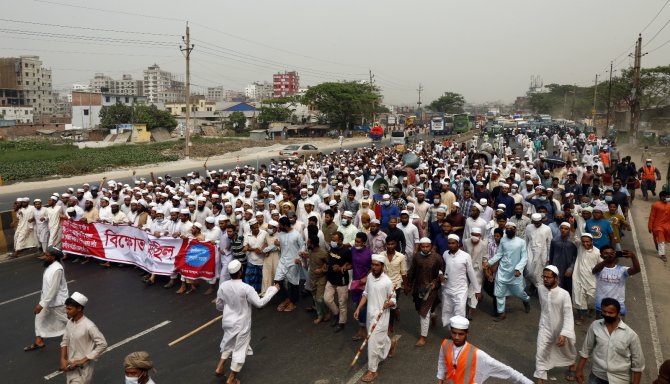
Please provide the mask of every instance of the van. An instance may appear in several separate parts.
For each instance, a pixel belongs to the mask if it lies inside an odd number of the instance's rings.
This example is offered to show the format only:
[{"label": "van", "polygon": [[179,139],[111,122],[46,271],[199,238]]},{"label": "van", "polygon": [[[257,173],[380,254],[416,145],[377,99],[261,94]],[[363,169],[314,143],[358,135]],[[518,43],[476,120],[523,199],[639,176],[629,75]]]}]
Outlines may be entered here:
[{"label": "van", "polygon": [[403,145],[407,144],[408,139],[406,134],[405,132],[401,130],[402,131],[395,131],[391,132],[391,145],[396,145],[400,144]]}]

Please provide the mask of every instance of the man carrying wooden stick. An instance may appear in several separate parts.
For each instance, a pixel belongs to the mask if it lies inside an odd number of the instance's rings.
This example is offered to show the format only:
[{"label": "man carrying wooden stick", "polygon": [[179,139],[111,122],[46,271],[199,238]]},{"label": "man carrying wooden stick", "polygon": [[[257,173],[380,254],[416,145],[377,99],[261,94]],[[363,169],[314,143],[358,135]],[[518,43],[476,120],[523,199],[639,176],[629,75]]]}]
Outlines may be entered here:
[{"label": "man carrying wooden stick", "polygon": [[358,320],[361,309],[367,304],[368,353],[368,370],[362,378],[362,382],[371,382],[377,378],[377,369],[379,363],[389,357],[393,357],[397,344],[397,339],[391,340],[388,335],[388,326],[390,313],[389,309],[395,307],[396,303],[395,289],[389,277],[383,272],[386,259],[383,254],[372,254],[371,271],[368,276],[363,296],[354,314],[354,318]]},{"label": "man carrying wooden stick", "polygon": [[260,308],[267,304],[277,292],[279,288],[278,284],[269,287],[262,300],[254,288],[242,281],[242,266],[238,260],[232,260],[228,265],[228,269],[231,279],[221,284],[217,293],[216,306],[218,310],[223,311],[222,326],[224,333],[221,343],[221,359],[215,370],[217,376],[223,375],[225,362],[232,354],[231,371],[226,384],[239,384],[237,377],[245,361],[247,355],[251,350],[250,346],[252,305]]}]

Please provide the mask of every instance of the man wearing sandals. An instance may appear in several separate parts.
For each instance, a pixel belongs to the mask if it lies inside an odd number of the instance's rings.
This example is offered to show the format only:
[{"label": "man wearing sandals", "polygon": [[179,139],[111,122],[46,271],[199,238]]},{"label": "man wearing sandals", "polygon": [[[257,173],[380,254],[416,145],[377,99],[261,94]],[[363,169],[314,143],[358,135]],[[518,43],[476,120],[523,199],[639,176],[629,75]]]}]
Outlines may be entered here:
[{"label": "man wearing sandals", "polygon": [[25,348],[24,351],[31,351],[45,347],[44,338],[63,336],[67,322],[67,318],[64,304],[69,295],[63,267],[60,261],[63,255],[61,251],[54,247],[49,247],[46,254],[43,259],[45,268],[43,275],[42,287],[40,299],[34,310],[35,318],[35,332],[36,336],[33,344]]},{"label": "man wearing sandals", "polygon": [[362,298],[354,314],[354,319],[358,320],[361,309],[367,305],[367,318],[368,340],[368,370],[362,378],[362,382],[373,382],[378,376],[377,370],[379,363],[389,357],[393,357],[397,344],[397,339],[391,340],[388,334],[388,328],[390,313],[390,309],[396,306],[396,299],[395,290],[392,281],[384,272],[384,267],[387,258],[382,254],[372,254],[371,271],[368,275]]}]

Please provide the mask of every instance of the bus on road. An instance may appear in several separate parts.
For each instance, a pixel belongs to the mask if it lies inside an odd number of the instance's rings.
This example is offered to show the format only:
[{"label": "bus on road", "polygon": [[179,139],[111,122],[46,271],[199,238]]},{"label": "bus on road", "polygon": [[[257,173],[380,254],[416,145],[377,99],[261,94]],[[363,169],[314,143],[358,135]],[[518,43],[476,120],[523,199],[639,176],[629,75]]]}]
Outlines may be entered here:
[{"label": "bus on road", "polygon": [[474,126],[474,122],[470,118],[469,114],[455,114],[453,117],[454,129],[454,133],[465,133],[471,130]]},{"label": "bus on road", "polygon": [[446,134],[443,116],[438,115],[431,117],[430,124],[430,133],[433,135],[444,135]]}]

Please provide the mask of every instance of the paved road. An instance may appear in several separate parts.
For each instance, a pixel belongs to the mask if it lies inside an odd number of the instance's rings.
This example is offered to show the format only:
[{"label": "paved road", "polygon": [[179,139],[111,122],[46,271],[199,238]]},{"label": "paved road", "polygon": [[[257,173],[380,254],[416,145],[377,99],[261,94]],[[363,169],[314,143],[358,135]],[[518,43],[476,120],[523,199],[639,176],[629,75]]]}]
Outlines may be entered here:
[{"label": "paved road", "polygon": [[[84,266],[65,262],[70,292],[80,291],[90,298],[86,313],[99,326],[111,346],[169,320],[168,324],[117,347],[103,356],[96,367],[96,383],[115,383],[122,379],[122,358],[133,350],[147,350],[152,356],[157,367],[156,381],[160,383],[212,383],[223,382],[211,375],[218,359],[219,344],[222,332],[218,323],[210,327],[172,348],[168,347],[168,343],[218,315],[210,301],[214,296],[203,296],[204,286],[193,296],[178,296],[158,284],[149,288],[140,282],[140,271],[131,267],[105,269],[93,263]],[[348,368],[359,344],[349,340],[357,328],[351,320],[342,334],[334,334],[328,325],[313,326],[310,315],[300,310],[290,313],[277,313],[274,308],[278,302],[275,298],[266,309],[255,310],[251,345],[255,354],[249,357],[240,378],[247,383],[271,382],[276,383],[354,383],[361,374],[367,360],[364,354],[353,371]],[[42,263],[31,257],[0,263],[0,327],[5,330],[0,337],[0,359],[3,363],[4,380],[18,383],[45,382],[44,377],[54,372],[58,365],[58,339],[49,339],[46,348],[28,354],[21,349],[31,342],[34,328],[32,310],[38,299],[38,294],[23,297],[40,290]],[[539,316],[537,299],[533,297],[531,314],[525,314],[519,300],[508,300],[508,319],[502,323],[494,323],[489,314],[493,300],[486,296],[472,324],[470,340],[496,358],[514,367],[529,377],[533,375],[536,335]],[[446,331],[440,327],[432,328],[428,345],[420,350],[413,346],[418,334],[418,318],[408,297],[400,297],[402,313],[398,333],[401,337],[397,356],[381,364],[379,383],[433,382],[439,344]],[[635,276],[629,280],[627,292],[628,322],[641,336],[648,367],[641,382],[651,382],[655,367],[641,277]],[[555,369],[550,374],[563,383],[563,370]],[[577,327],[579,347],[587,328]],[[63,382],[64,378],[60,375],[47,382]],[[307,306],[311,301],[303,298],[299,307]],[[633,250],[631,243],[624,246]],[[503,383],[492,380],[486,383]]]}]

